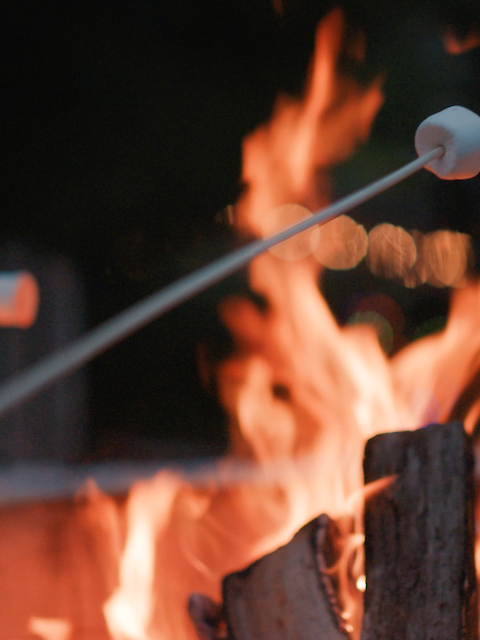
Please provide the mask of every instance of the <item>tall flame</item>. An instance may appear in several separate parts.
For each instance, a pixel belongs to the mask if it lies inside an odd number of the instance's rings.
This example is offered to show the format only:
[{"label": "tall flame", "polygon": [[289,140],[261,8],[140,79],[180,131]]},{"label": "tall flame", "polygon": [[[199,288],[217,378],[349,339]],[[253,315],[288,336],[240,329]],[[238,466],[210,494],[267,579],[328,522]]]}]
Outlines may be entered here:
[{"label": "tall flame", "polygon": [[[251,289],[267,301],[262,310],[246,298],[229,298],[219,310],[237,345],[236,354],[215,370],[219,396],[230,419],[231,450],[210,479],[195,484],[168,472],[132,489],[128,504],[128,531],[119,573],[119,585],[103,608],[113,640],[193,640],[196,636],[187,614],[187,598],[195,590],[219,601],[222,576],[243,567],[287,541],[305,522],[324,511],[335,517],[344,510],[349,496],[362,485],[361,461],[365,439],[379,432],[420,426],[434,419],[446,419],[454,408],[457,397],[480,365],[478,345],[461,354],[459,347],[470,332],[462,310],[467,305],[477,318],[480,304],[480,286],[473,286],[456,294],[451,320],[443,334],[417,342],[389,362],[379,345],[375,331],[363,324],[339,328],[317,286],[321,266],[304,238],[299,260],[284,260],[281,255],[266,254],[253,261],[249,273]],[[292,215],[308,215],[304,208],[315,209],[328,201],[327,167],[348,157],[367,136],[382,99],[380,78],[366,88],[338,70],[339,55],[362,56],[362,33],[355,42],[345,40],[344,14],[336,8],[318,25],[305,99],[279,98],[271,122],[261,126],[243,142],[243,178],[247,188],[235,210],[238,232],[258,235],[275,226],[280,207],[293,203],[301,204]],[[255,465],[256,473],[235,478],[241,460]],[[467,423],[471,425],[480,411],[480,406],[470,408]]]},{"label": "tall flame", "polygon": [[303,101],[282,96],[278,99],[270,122],[258,128],[244,141],[242,179],[248,187],[238,206],[237,227],[260,236],[262,232],[262,221],[271,209],[287,203],[301,203],[312,210],[327,203],[329,194],[327,181],[318,182],[322,171],[349,157],[359,144],[367,139],[373,121],[383,101],[380,78],[365,90],[357,82],[338,72],[338,60],[341,54],[359,58],[364,54],[362,33],[358,33],[356,39],[346,42],[343,11],[335,9],[322,20],[316,30],[314,52],[310,67],[307,87]]}]

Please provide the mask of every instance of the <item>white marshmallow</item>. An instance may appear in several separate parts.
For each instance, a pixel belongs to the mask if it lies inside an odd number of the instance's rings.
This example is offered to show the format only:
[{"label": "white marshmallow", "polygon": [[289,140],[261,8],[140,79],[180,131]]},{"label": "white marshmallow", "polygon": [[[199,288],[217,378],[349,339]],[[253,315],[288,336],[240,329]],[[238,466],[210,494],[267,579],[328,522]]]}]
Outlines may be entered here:
[{"label": "white marshmallow", "polygon": [[429,117],[420,124],[415,135],[415,147],[419,157],[441,145],[446,150],[442,156],[434,160],[425,167],[439,177],[448,180],[472,178],[480,172],[480,117],[472,111],[460,106],[453,106]]}]

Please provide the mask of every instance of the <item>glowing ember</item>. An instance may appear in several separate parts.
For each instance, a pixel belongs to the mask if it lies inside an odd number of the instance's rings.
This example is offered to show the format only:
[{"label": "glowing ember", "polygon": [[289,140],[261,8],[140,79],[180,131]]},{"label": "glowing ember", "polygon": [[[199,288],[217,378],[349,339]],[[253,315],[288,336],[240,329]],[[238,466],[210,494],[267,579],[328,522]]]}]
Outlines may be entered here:
[{"label": "glowing ember", "polygon": [[359,591],[364,592],[366,589],[366,579],[364,575],[362,575],[357,579],[356,584],[356,586]]}]

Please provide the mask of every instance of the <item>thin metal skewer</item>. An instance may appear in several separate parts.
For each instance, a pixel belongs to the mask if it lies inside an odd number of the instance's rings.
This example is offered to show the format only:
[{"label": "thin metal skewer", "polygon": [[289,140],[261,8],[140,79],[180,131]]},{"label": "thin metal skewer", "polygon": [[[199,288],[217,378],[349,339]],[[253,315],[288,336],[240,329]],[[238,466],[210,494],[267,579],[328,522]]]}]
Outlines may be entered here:
[{"label": "thin metal skewer", "polygon": [[227,255],[184,277],[136,304],[104,323],[66,347],[56,352],[16,375],[0,387],[0,417],[13,408],[56,380],[74,371],[107,349],[177,306],[244,267],[253,259],[274,246],[314,226],[323,224],[363,203],[415,173],[432,161],[444,154],[444,146],[439,146],[397,170],[327,207],[305,220],[269,238],[255,241]]}]

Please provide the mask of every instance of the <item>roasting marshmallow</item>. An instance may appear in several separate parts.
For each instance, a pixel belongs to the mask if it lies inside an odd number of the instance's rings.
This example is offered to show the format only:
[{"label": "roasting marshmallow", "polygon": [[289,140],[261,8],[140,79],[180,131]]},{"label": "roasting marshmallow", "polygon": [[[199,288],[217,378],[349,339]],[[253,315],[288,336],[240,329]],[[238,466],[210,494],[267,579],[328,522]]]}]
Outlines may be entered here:
[{"label": "roasting marshmallow", "polygon": [[453,106],[429,117],[420,124],[415,135],[415,147],[419,157],[439,146],[444,146],[444,154],[430,163],[425,167],[439,177],[448,180],[472,178],[480,172],[480,116],[461,106]]}]

